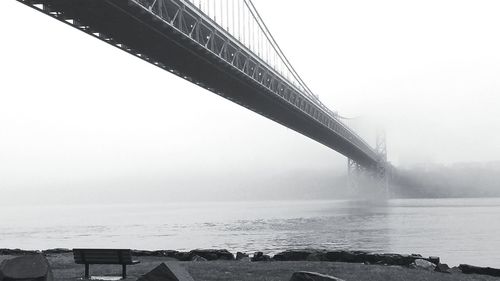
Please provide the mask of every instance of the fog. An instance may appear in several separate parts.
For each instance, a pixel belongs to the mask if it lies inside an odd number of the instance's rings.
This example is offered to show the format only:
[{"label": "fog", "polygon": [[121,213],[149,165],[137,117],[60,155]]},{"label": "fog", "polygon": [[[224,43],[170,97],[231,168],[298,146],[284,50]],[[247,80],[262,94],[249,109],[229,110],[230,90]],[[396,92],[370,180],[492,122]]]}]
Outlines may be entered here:
[{"label": "fog", "polygon": [[[104,202],[209,200],[280,199],[284,193],[286,198],[304,199],[324,196],[325,190],[332,186],[331,196],[342,193],[342,178],[346,173],[346,159],[335,151],[106,44],[14,1],[0,1],[0,10],[6,11],[0,19],[0,28],[3,38],[0,48],[0,184],[2,195],[11,203],[52,202]],[[500,103],[500,40],[498,35],[500,2],[496,1],[315,1],[254,0],[257,8],[296,69],[326,105],[345,116],[356,117],[349,123],[373,144],[377,128],[387,132],[389,160],[396,166],[407,167],[420,163],[449,164],[500,160],[500,127],[498,110]],[[309,195],[311,189],[319,191]]]}]

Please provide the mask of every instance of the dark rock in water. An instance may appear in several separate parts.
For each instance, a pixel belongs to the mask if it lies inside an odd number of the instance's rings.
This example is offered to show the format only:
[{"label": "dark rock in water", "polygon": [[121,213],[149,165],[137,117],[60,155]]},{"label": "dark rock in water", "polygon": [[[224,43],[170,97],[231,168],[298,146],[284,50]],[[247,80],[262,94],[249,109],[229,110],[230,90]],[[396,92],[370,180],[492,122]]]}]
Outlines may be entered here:
[{"label": "dark rock in water", "polygon": [[272,258],[268,255],[264,255],[263,252],[256,252],[251,259],[252,263],[253,262],[270,261],[271,259]]},{"label": "dark rock in water", "polygon": [[406,255],[392,254],[381,254],[380,256],[382,261],[386,264],[388,265],[409,266],[413,263],[418,259],[422,259],[421,256]]},{"label": "dark rock in water", "polygon": [[446,264],[442,264],[440,263],[436,266],[435,270],[436,272],[447,273],[451,273],[450,271],[450,267]]},{"label": "dark rock in water", "polygon": [[171,257],[176,259],[180,261],[190,261],[190,260],[194,254],[192,254],[189,252],[179,252],[172,254],[172,256]]},{"label": "dark rock in water", "polygon": [[170,251],[158,250],[154,251],[140,250],[132,250],[132,254],[135,256],[143,256],[160,257],[164,257],[168,256],[169,252],[172,254],[179,253],[176,251]]},{"label": "dark rock in water", "polygon": [[326,253],[325,251],[317,251],[319,252],[314,252],[307,256],[306,261],[327,261],[326,256],[325,257]]},{"label": "dark rock in water", "polygon": [[236,260],[242,260],[250,257],[249,256],[249,255],[245,253],[239,252],[237,252],[236,256]]},{"label": "dark rock in water", "polygon": [[191,261],[200,262],[207,261],[207,259],[199,256],[198,255],[194,255],[191,259]]},{"label": "dark rock in water", "polygon": [[204,258],[210,261],[215,260],[235,260],[234,255],[227,250],[223,249],[224,250],[213,250],[209,249],[207,250],[203,250],[197,249],[199,250],[193,250],[189,252],[190,258],[190,259],[194,256],[196,255]]},{"label": "dark rock in water", "polygon": [[311,253],[310,251],[304,250],[288,250],[274,255],[273,259],[277,261],[303,261],[307,259],[307,258]]},{"label": "dark rock in water", "polygon": [[428,258],[427,261],[428,261],[435,264],[436,265],[440,264],[440,258],[436,256],[432,256]]},{"label": "dark rock in water", "polygon": [[35,255],[40,253],[37,251],[33,251],[17,249],[0,249],[0,255]]},{"label": "dark rock in water", "polygon": [[56,249],[51,249],[43,250],[42,253],[45,254],[61,254],[72,253],[72,251],[71,249],[61,248],[54,248]]},{"label": "dark rock in water", "polygon": [[169,262],[168,264],[163,263],[158,266],[154,269],[148,273],[138,278],[137,281],[194,281],[194,280],[187,271],[178,264]]},{"label": "dark rock in water", "polygon": [[370,253],[362,251],[327,251],[323,256],[322,260],[337,262],[360,263],[379,264],[388,265],[409,266],[416,261],[415,260],[419,259],[428,260],[423,258],[419,255],[408,255],[390,254],[386,254]]},{"label": "dark rock in water", "polygon": [[132,255],[140,257],[140,256],[155,257],[166,257],[176,259],[182,261],[190,261],[191,259],[194,255],[188,252],[181,252],[173,250],[157,250],[153,251],[143,250],[132,250]]},{"label": "dark rock in water", "polygon": [[325,255],[327,253],[325,251],[313,250],[288,250],[274,255],[273,260],[282,261],[303,261],[308,260],[309,257],[314,254],[321,261],[321,257]]},{"label": "dark rock in water", "polygon": [[500,277],[500,269],[493,268],[487,267],[479,267],[465,264],[461,264],[460,263],[459,268],[463,273],[468,274],[472,274],[489,275],[491,276]]},{"label": "dark rock in water", "polygon": [[344,280],[335,277],[311,272],[295,272],[292,276],[290,280],[291,281],[342,281]]},{"label": "dark rock in water", "polygon": [[169,250],[167,251],[162,251],[163,258],[164,257],[172,258],[174,259],[181,260],[181,258],[185,258],[186,261],[189,256],[189,253],[185,252],[182,252]]},{"label": "dark rock in water", "polygon": [[14,258],[9,260],[5,260],[0,266],[0,274],[3,280],[16,281],[14,280],[31,281],[53,281],[53,276],[52,271],[48,262],[46,258],[40,254],[35,255],[27,255],[19,257]]},{"label": "dark rock in water", "polygon": [[421,259],[416,259],[414,263],[411,265],[415,265],[413,266],[418,269],[422,269],[426,270],[433,271],[435,270],[436,266],[435,264],[427,260]]}]

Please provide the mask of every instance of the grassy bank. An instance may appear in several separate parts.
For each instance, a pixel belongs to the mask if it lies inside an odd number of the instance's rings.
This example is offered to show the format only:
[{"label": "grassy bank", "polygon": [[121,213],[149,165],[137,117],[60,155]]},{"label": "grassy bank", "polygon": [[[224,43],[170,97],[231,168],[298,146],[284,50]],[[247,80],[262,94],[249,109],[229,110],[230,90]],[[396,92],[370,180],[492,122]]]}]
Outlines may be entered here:
[{"label": "grassy bank", "polygon": [[[347,263],[325,262],[310,262],[306,261],[296,262],[280,262],[276,261],[266,262],[231,261],[207,261],[203,262],[181,262],[180,264],[188,270],[196,281],[288,281],[294,271],[312,271],[335,276],[350,281],[399,281],[404,280],[409,281],[416,280],[423,281],[427,280],[458,281],[481,280],[489,281],[498,280],[498,278],[478,275],[466,275],[455,271],[451,274],[447,274],[403,267],[395,266],[370,265]],[[75,281],[83,276],[83,266],[74,264],[73,257],[69,252],[64,254],[49,254],[47,257],[53,269],[55,280],[59,281],[68,280]],[[139,257],[140,264],[128,267],[129,278],[126,280],[135,280],[139,276],[148,272],[161,263],[172,260],[167,258],[153,257]],[[119,276],[121,271],[120,266],[108,265],[104,266],[91,266],[91,274],[97,276],[110,275]],[[9,258],[14,256],[0,256],[0,262]]]}]

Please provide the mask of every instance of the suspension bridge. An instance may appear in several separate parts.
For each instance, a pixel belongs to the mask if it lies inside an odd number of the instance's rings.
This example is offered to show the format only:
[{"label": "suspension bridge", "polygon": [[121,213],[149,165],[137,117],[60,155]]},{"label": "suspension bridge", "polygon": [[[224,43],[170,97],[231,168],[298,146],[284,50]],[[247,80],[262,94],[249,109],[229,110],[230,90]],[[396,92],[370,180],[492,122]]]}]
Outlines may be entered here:
[{"label": "suspension bridge", "polygon": [[374,149],[342,120],[341,116],[324,105],[301,78],[274,38],[251,0],[18,0],[18,1],[105,42],[234,102],[317,141],[347,157],[350,174],[363,169],[371,172],[381,179],[386,179],[387,162],[384,142],[378,142]]}]

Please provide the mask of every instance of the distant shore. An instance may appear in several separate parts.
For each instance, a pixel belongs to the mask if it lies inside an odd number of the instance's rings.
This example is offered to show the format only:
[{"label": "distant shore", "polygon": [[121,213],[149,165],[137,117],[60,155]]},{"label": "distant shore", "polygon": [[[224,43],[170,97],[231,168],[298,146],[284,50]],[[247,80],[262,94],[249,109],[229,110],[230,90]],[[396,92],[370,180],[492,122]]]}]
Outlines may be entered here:
[{"label": "distant shore", "polygon": [[[492,271],[486,271],[481,274],[464,274],[464,265],[457,267],[451,267],[441,264],[438,257],[423,257],[419,255],[384,254],[359,251],[333,251],[309,249],[305,250],[289,250],[270,256],[260,252],[249,254],[239,252],[234,254],[226,250],[194,250],[186,252],[170,250],[158,250],[154,251],[134,250],[133,254],[142,262],[138,265],[130,266],[130,276],[136,278],[146,273],[162,262],[171,261],[178,261],[198,280],[240,280],[244,281],[271,280],[281,280],[286,281],[296,271],[312,271],[332,275],[345,280],[441,280],[499,280],[494,277],[483,274]],[[15,256],[42,253],[47,257],[54,271],[55,280],[75,280],[83,275],[83,267],[74,263],[71,249],[52,249],[40,251],[35,251],[15,249],[0,249],[0,262]],[[120,270],[115,266],[92,266],[92,272],[96,275],[114,275]]]}]

